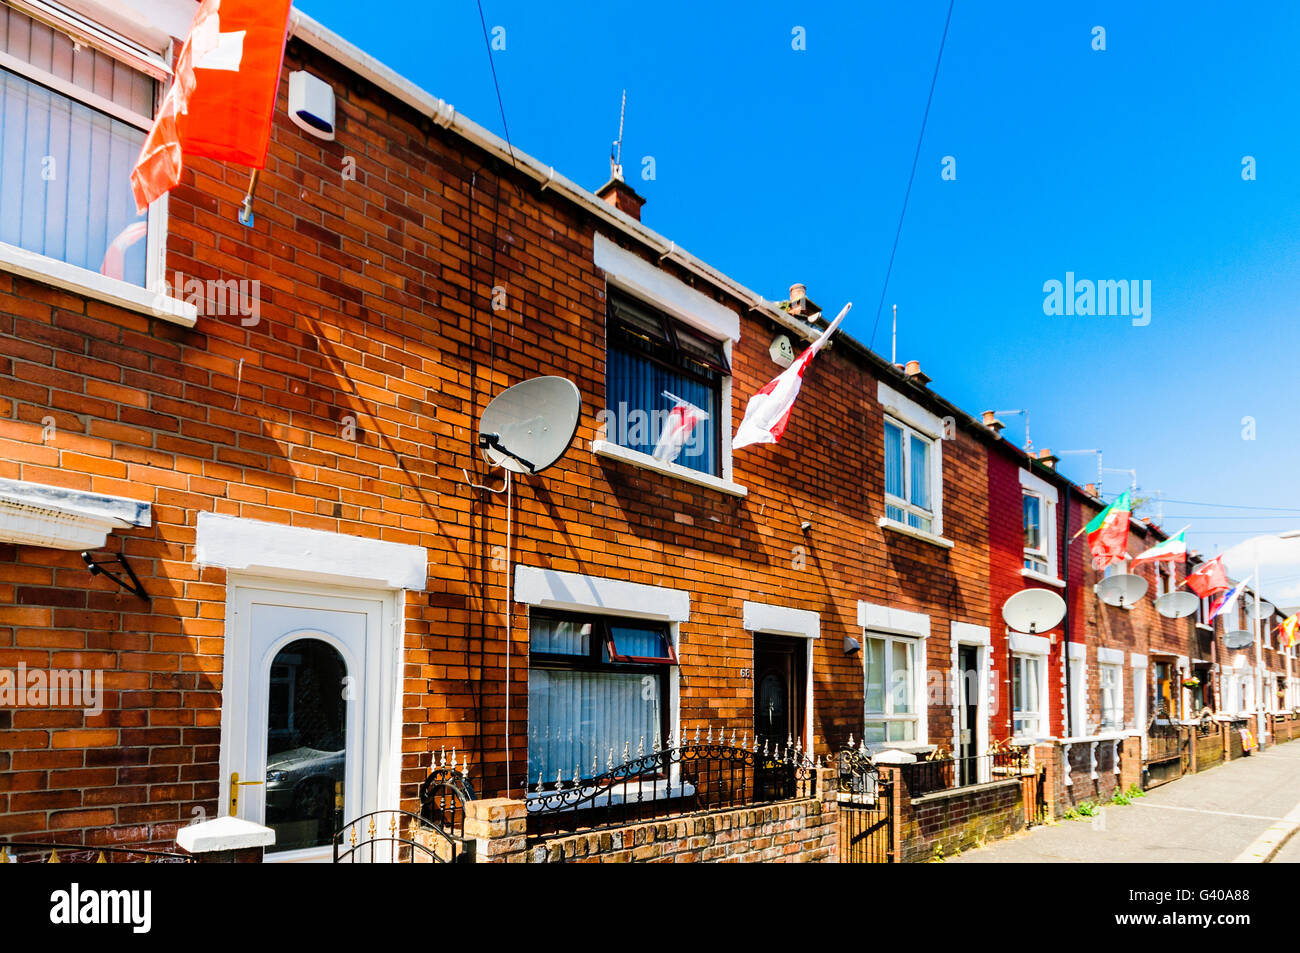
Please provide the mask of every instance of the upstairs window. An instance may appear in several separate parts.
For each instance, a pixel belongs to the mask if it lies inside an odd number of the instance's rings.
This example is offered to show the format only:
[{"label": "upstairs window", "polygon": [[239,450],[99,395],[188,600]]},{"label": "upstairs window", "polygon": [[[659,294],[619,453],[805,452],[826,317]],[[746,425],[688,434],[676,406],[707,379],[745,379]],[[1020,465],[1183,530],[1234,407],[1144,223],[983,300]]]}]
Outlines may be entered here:
[{"label": "upstairs window", "polygon": [[[7,6],[0,6],[0,242],[141,286],[147,279],[148,221],[136,212],[129,177],[154,116],[157,80],[98,48],[74,43],[68,35]],[[131,46],[127,40],[117,40],[124,49]]]},{"label": "upstairs window", "polygon": [[697,422],[673,463],[714,476],[721,476],[720,416],[722,381],[731,373],[723,343],[672,318],[649,305],[610,288],[608,297],[607,370],[607,401],[611,416],[605,440],[651,455],[678,399],[703,410],[708,417]]},{"label": "upstairs window", "polygon": [[887,519],[927,533],[932,532],[934,509],[932,498],[933,462],[932,439],[904,424],[886,417],[884,427],[885,461],[885,513]]},{"label": "upstairs window", "polygon": [[1024,542],[1024,568],[1043,575],[1048,575],[1050,571],[1047,528],[1045,522],[1047,506],[1042,496],[1036,493],[1026,491],[1022,498]]}]

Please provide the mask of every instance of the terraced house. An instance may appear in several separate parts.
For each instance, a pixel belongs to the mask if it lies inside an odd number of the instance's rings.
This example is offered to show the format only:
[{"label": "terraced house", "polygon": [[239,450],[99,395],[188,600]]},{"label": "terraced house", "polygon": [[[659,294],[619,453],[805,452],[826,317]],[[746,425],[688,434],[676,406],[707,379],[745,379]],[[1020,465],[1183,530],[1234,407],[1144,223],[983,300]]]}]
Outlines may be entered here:
[{"label": "terraced house", "polygon": [[[0,10],[0,670],[84,685],[0,707],[0,834],[10,843],[212,847],[257,844],[267,860],[336,859],[361,818],[404,828],[401,850],[430,859],[910,859],[976,831],[996,837],[1084,796],[1190,769],[1208,734],[1189,722],[1204,707],[1238,713],[1257,708],[1221,630],[1097,602],[1085,547],[1068,539],[1105,504],[1058,473],[1051,454],[1030,455],[938,395],[916,362],[895,366],[841,332],[810,368],[789,430],[777,445],[730,449],[744,403],[827,325],[801,284],[768,300],[642,224],[643,199],[615,172],[595,193],[514,148],[302,14],[293,13],[270,149],[248,225],[240,221],[248,170],[207,160],[188,161],[180,187],[136,216],[127,179],[197,5],[189,0],[13,0]],[[573,442],[552,468],[504,478],[477,443],[485,406],[510,386],[543,376],[571,380],[582,400]],[[1033,634],[1009,632],[1001,608],[1026,587],[1061,592],[1069,610],[1060,625]],[[1263,656],[1276,735],[1289,738],[1297,698],[1288,655],[1274,642]],[[337,113],[329,136],[290,117],[290,88],[302,75],[331,92]],[[675,462],[654,455],[658,428],[678,397],[708,413]],[[1165,537],[1158,527],[1134,524],[1131,553]],[[1221,757],[1237,735],[1217,727]]]}]

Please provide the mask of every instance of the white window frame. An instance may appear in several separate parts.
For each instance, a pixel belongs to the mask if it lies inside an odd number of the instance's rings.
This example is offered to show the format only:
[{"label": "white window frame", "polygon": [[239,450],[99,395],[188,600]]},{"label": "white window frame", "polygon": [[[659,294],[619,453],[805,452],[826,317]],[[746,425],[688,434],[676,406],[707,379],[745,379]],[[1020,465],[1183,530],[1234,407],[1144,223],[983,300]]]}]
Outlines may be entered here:
[{"label": "white window frame", "polygon": [[592,454],[618,460],[733,496],[747,496],[747,488],[734,482],[731,441],[732,429],[732,400],[734,375],[733,346],[741,337],[739,314],[672,276],[598,232],[593,239],[593,262],[604,274],[608,284],[721,342],[732,373],[719,377],[719,417],[717,424],[721,437],[719,475],[706,474],[678,464],[657,460],[653,456],[622,446],[599,435],[591,444]]},{"label": "white window frame", "polygon": [[[869,751],[898,750],[913,752],[925,752],[933,750],[928,733],[928,715],[929,707],[927,694],[928,660],[927,646],[931,631],[930,616],[921,613],[858,601],[858,625],[863,638],[888,638],[897,637],[914,640],[913,668],[914,672],[913,694],[916,704],[916,719],[915,740],[908,742],[863,742]],[[877,713],[867,713],[865,702],[866,683],[865,678],[866,651],[864,642],[861,654],[863,670],[863,705],[864,721],[882,721]]]},{"label": "white window frame", "polygon": [[[99,272],[0,241],[0,269],[142,313],[149,313],[186,327],[196,324],[197,307],[167,294],[165,283],[169,193],[152,202],[147,212],[146,271],[144,286],[103,275]],[[161,104],[167,87],[164,77],[169,75],[170,46],[156,51],[148,50],[85,17],[86,30],[78,35],[101,53],[156,81],[155,103]],[[148,133],[155,117],[141,114],[64,80],[0,50],[0,66],[57,94]],[[70,32],[62,23],[63,13],[36,0],[12,4],[18,12],[65,32]]]},{"label": "white window frame", "polygon": [[962,681],[964,674],[960,667],[960,647],[973,645],[977,650],[976,659],[978,683],[973,689],[977,694],[975,751],[977,755],[983,755],[988,751],[989,737],[990,702],[997,700],[991,697],[991,680],[990,662],[992,645],[989,627],[954,621],[951,625],[951,699],[953,728],[952,749],[954,756],[960,751],[961,705],[964,688]]},{"label": "white window frame", "polygon": [[[1118,731],[1124,727],[1124,684],[1122,663],[1099,661],[1098,669],[1099,677],[1099,703],[1100,712],[1099,731]],[[1108,691],[1112,694],[1111,703],[1107,704]],[[1112,719],[1107,719],[1108,712],[1116,716]]]},{"label": "white window frame", "polygon": [[1141,745],[1143,757],[1147,754],[1148,745],[1146,729],[1149,715],[1150,691],[1148,684],[1147,656],[1142,654],[1132,653],[1130,657],[1132,686],[1134,703],[1133,708],[1134,713],[1133,728],[1141,733]]},{"label": "white window frame", "polygon": [[1010,673],[1009,683],[1013,730],[1016,739],[1032,742],[1049,739],[1050,733],[1049,660],[1050,644],[1047,638],[1016,633],[1008,633],[1009,644],[1013,667],[1018,667],[1024,659],[1037,662],[1039,711],[1032,713],[1037,719],[1037,730],[1030,734],[1014,730],[1018,720],[1014,692],[1014,673]]},{"label": "white window frame", "polygon": [[[1032,472],[1023,469],[1018,472],[1023,495],[1036,497],[1040,502],[1040,517],[1043,540],[1043,559],[1047,567],[1045,573],[1022,565],[1022,576],[1060,588],[1065,588],[1065,583],[1057,574],[1059,570],[1058,529],[1057,525],[1059,497],[1057,488]],[[1026,555],[1031,551],[1025,550]]]},{"label": "white window frame", "polygon": [[1070,717],[1064,731],[1076,737],[1088,737],[1094,732],[1088,722],[1087,713],[1088,709],[1087,648],[1084,643],[1072,642],[1069,646],[1068,659],[1070,687],[1068,703]]},{"label": "white window frame", "polygon": [[[901,522],[882,514],[878,521],[878,526],[935,543],[949,549],[953,543],[943,537],[943,449],[945,434],[943,420],[880,381],[877,396],[886,420],[904,429],[904,473],[905,487],[911,487],[909,430],[929,443],[929,464],[927,478],[929,483],[931,510],[927,512],[905,500],[882,491],[883,505],[898,507],[906,514],[911,513],[930,520],[930,529],[924,530],[908,525],[905,517]],[[880,427],[882,458],[884,451],[884,421]]]}]

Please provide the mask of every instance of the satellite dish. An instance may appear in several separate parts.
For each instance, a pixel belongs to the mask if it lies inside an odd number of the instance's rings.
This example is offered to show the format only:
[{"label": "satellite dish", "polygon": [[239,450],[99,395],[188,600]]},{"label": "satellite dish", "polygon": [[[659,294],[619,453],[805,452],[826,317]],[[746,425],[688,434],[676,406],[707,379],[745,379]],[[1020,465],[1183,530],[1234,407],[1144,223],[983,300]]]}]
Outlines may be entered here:
[{"label": "satellite dish", "polygon": [[1248,648],[1254,644],[1254,636],[1249,630],[1235,630],[1226,633],[1224,637],[1224,641],[1227,648],[1234,650]]},{"label": "satellite dish", "polygon": [[1173,619],[1189,617],[1196,612],[1200,601],[1194,593],[1184,590],[1179,590],[1164,594],[1156,599],[1154,603],[1156,609],[1164,617]]},{"label": "satellite dish", "polygon": [[1040,588],[1030,588],[1021,591],[1010,597],[1003,606],[1002,613],[1004,620],[1010,628],[1018,632],[1032,634],[1049,630],[1059,624],[1064,616],[1066,608],[1065,601],[1055,592]]},{"label": "satellite dish", "polygon": [[1106,578],[1097,583],[1094,588],[1101,601],[1110,606],[1120,607],[1133,604],[1140,600],[1147,590],[1148,584],[1144,577],[1132,574],[1117,574]]},{"label": "satellite dish", "polygon": [[480,419],[478,443],[489,463],[516,473],[537,473],[552,465],[565,454],[575,435],[581,410],[581,396],[576,385],[566,378],[550,376],[527,380],[506,389],[487,405]]},{"label": "satellite dish", "polygon": [[1257,602],[1251,600],[1246,601],[1247,618],[1253,618],[1257,617],[1262,620],[1266,620],[1270,618],[1276,609],[1271,603],[1266,600],[1260,600]]}]

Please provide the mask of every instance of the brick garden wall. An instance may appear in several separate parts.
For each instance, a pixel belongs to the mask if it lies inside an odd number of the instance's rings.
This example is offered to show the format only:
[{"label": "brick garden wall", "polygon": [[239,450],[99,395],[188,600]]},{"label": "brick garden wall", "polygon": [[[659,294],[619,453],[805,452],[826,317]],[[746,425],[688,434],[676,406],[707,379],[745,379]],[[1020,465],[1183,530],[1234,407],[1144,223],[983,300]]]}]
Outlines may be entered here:
[{"label": "brick garden wall", "polygon": [[[906,863],[927,861],[1005,837],[1024,829],[1025,823],[1021,780],[1013,779],[992,782],[959,789],[936,792],[912,800],[904,793],[900,797],[899,861]],[[900,783],[895,790],[905,792],[906,786]]]}]

